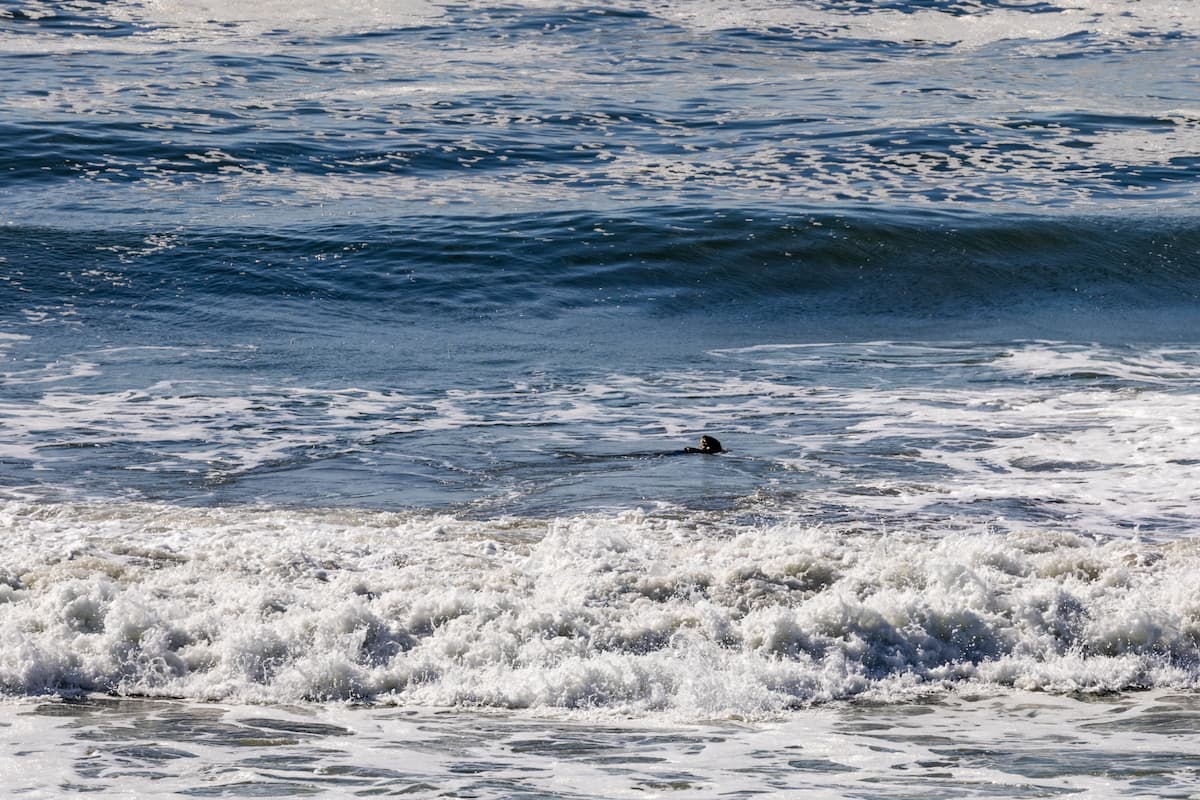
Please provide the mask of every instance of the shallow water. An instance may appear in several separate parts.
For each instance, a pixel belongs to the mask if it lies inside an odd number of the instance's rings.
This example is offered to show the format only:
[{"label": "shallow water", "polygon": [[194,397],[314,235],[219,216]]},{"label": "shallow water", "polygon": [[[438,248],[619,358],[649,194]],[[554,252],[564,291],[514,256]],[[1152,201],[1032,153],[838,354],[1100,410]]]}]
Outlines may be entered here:
[{"label": "shallow water", "polygon": [[5,778],[14,793],[35,797],[59,796],[63,791],[135,791],[138,796],[251,797],[300,796],[527,797],[768,797],[791,796],[886,798],[929,797],[1192,797],[1198,785],[1200,710],[1193,695],[1141,694],[1085,701],[1021,693],[1000,697],[951,697],[902,705],[836,705],[802,712],[781,723],[752,726],[731,722],[679,724],[622,720],[586,721],[425,709],[246,707],[128,699],[124,698],[0,706],[10,759],[19,756],[26,768]]}]

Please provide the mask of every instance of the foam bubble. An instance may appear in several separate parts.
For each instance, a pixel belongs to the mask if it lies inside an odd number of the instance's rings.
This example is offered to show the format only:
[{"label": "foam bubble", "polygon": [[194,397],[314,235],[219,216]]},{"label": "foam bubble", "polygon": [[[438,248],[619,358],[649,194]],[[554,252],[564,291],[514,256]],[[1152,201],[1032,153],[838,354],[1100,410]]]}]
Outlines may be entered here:
[{"label": "foam bubble", "polygon": [[562,709],[584,714],[664,714],[689,719],[775,715],[791,707],[860,695],[891,701],[962,685],[1064,692],[1104,692],[1145,686],[1196,688],[1194,640],[1200,633],[1200,606],[1187,588],[1200,579],[1200,553],[1191,541],[1164,545],[1046,533],[867,534],[798,525],[743,527],[711,519],[702,534],[693,519],[632,513],[614,517],[581,516],[548,523],[513,519],[475,522],[431,515],[231,508],[197,510],[166,506],[50,506],[7,503],[0,514],[11,537],[1,560],[0,685],[15,695],[85,691],[261,702],[369,700],[403,705]]}]

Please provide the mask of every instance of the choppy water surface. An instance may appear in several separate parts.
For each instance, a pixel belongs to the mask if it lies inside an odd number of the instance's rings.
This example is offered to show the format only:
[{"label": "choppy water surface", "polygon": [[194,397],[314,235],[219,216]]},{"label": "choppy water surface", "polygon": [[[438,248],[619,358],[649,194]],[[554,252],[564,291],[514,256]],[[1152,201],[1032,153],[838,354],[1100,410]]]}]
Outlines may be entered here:
[{"label": "choppy water surface", "polygon": [[1193,198],[1197,164],[1196,11],[1187,4],[1118,2],[710,3],[629,2],[606,6],[409,2],[378,6],[357,3],[197,4],[160,0],[142,3],[7,3],[4,35],[6,142],[1,160],[23,191],[5,202],[14,218],[37,221],[44,209],[65,209],[80,222],[116,216],[122,223],[217,224],[247,220],[292,222],[325,216],[378,218],[462,205],[487,209],[698,203],[707,208],[774,202],[824,205],[845,202],[1090,207]]},{"label": "choppy water surface", "polygon": [[[1194,695],[1159,694],[1140,704],[1114,698],[1084,702],[1038,695],[963,699],[885,707],[838,706],[804,713],[784,723],[759,726],[722,722],[682,726],[614,721],[585,723],[420,709],[392,711],[266,708],[244,709],[137,700],[98,700],[1,710],[9,734],[38,737],[19,744],[21,758],[39,763],[41,770],[9,779],[26,797],[57,796],[61,791],[131,789],[141,796],[446,796],[459,797],[790,796],[889,798],[919,797],[1187,797],[1196,791],[1198,711]],[[17,756],[18,746],[6,743],[6,755]]]},{"label": "choppy water surface", "polygon": [[[392,3],[44,2],[0,1],[0,500],[0,785],[11,794],[265,795],[640,796],[1194,796],[1200,651],[1197,526],[1200,503],[1200,234],[1196,204],[1200,155],[1200,7],[1165,0],[852,2]],[[683,456],[702,432],[719,436],[728,454]]]}]

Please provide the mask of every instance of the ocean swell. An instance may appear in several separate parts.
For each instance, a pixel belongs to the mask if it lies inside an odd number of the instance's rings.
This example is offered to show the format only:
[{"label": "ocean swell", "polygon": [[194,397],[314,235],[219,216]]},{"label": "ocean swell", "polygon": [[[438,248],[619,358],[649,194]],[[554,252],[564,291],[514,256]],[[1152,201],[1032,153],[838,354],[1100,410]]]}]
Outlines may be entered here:
[{"label": "ocean swell", "polygon": [[330,308],[362,308],[364,313],[405,318],[432,313],[470,319],[482,314],[556,316],[582,309],[637,310],[662,314],[744,312],[749,306],[815,315],[968,313],[1061,303],[1070,307],[1104,310],[1189,306],[1200,294],[1200,270],[1192,254],[1200,248],[1200,229],[1192,219],[1138,220],[958,216],[891,213],[809,215],[677,209],[616,217],[569,213],[491,217],[411,219],[406,225],[338,225],[267,232],[260,229],[70,231],[13,226],[0,229],[8,270],[0,277],[30,305],[81,301],[149,313],[189,313],[247,299]]}]

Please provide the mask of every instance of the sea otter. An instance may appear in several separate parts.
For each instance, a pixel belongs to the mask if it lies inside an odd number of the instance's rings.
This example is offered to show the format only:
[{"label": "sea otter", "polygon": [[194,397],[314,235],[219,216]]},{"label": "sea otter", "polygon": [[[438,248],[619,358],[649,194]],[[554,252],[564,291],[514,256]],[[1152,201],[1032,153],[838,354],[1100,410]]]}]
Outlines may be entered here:
[{"label": "sea otter", "polygon": [[700,445],[698,448],[692,447],[686,447],[683,452],[688,453],[715,454],[726,452],[722,447],[720,443],[714,436],[703,435],[700,440]]}]

